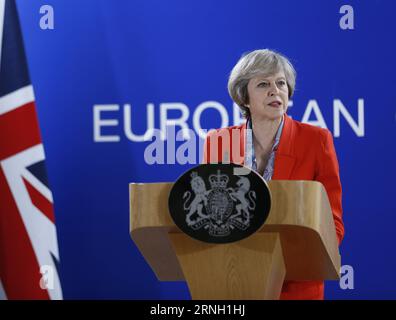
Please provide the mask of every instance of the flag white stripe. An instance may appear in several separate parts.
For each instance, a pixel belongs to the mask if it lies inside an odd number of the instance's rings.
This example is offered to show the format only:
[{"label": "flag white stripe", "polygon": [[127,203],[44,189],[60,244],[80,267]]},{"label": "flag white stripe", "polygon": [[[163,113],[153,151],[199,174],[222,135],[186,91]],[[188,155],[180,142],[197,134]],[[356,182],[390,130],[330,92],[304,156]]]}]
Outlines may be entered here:
[{"label": "flag white stripe", "polygon": [[0,66],[1,66],[2,42],[3,33],[4,19],[5,4],[5,0],[0,0]]},{"label": "flag white stripe", "polygon": [[34,101],[34,94],[32,85],[28,85],[15,91],[8,94],[0,98],[0,115],[6,113],[33,101]]},{"label": "flag white stripe", "polygon": [[3,286],[2,283],[1,278],[0,281],[0,300],[7,300],[7,297]]}]

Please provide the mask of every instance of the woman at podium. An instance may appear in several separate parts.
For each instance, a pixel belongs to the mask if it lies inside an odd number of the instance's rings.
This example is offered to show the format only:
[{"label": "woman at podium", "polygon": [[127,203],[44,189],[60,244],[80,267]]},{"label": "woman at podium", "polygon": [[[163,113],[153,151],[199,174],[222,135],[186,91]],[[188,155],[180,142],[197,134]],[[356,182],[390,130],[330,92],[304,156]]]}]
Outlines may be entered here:
[{"label": "woman at podium", "polygon": [[[204,156],[204,163],[229,161],[243,164],[256,171],[266,180],[309,180],[321,182],[325,188],[330,202],[336,229],[339,245],[343,237],[344,231],[342,216],[342,193],[339,172],[339,167],[331,133],[325,129],[302,123],[292,119],[287,114],[289,100],[294,92],[296,80],[296,71],[288,59],[281,54],[267,49],[253,51],[243,56],[236,64],[231,72],[228,83],[228,88],[230,96],[239,107],[246,121],[243,125],[219,129],[207,135]],[[285,281],[282,288],[280,299],[324,299],[324,283],[320,281]],[[233,140],[237,136],[240,141],[232,141],[230,145],[234,148],[241,148],[240,152],[227,152],[228,159],[223,159],[224,153],[220,144],[218,154],[210,154],[210,139],[213,134],[231,133],[240,130],[240,135],[228,134]],[[234,154],[239,154],[242,158],[232,159]]]}]

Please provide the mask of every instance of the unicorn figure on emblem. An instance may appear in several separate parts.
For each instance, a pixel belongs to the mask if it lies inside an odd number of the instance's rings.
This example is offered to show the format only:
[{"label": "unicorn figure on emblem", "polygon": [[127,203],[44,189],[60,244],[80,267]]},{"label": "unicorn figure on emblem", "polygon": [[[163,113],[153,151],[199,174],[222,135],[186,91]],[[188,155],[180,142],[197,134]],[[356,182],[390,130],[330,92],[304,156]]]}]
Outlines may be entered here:
[{"label": "unicorn figure on emblem", "polygon": [[[236,213],[229,218],[234,218],[238,219],[242,222],[247,225],[249,225],[251,216],[249,210],[254,210],[256,205],[255,203],[256,195],[255,191],[250,191],[250,182],[248,178],[244,177],[240,177],[236,184],[238,187],[235,192],[232,188],[228,188],[231,198],[235,201],[240,201],[236,206],[237,213]],[[246,198],[246,194],[248,194],[249,199]]]}]

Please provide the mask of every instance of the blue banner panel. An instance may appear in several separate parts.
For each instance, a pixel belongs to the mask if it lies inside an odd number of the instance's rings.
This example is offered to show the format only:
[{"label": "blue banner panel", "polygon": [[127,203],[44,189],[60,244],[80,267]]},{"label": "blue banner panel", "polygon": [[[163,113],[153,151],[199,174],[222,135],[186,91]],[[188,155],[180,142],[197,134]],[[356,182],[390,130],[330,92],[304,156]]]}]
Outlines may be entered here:
[{"label": "blue banner panel", "polygon": [[[203,138],[207,130],[242,123],[243,119],[227,92],[227,81],[231,70],[243,53],[260,48],[270,48],[287,56],[297,71],[296,91],[290,102],[288,113],[293,119],[326,128],[332,133],[339,163],[343,194],[343,213],[345,236],[340,248],[342,259],[342,277],[340,282],[326,282],[325,299],[395,299],[396,259],[394,252],[396,215],[395,192],[396,67],[394,38],[396,2],[389,0],[365,1],[303,0],[297,1],[229,0],[225,1],[85,0],[17,0],[31,79],[34,89],[46,158],[49,183],[53,192],[60,256],[60,274],[64,299],[191,299],[185,282],[159,282],[129,236],[129,204],[128,183],[133,182],[174,182],[182,173],[201,162]],[[187,140],[194,144],[195,154],[187,156],[180,149]],[[159,149],[153,158],[154,141]],[[39,10],[46,5],[54,10]]]}]

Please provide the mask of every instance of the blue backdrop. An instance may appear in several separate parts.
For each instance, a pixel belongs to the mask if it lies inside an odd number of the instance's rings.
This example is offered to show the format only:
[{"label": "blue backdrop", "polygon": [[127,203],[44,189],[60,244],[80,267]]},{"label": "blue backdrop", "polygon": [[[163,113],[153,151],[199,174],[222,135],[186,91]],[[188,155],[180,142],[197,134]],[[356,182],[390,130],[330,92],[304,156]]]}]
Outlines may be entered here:
[{"label": "blue backdrop", "polygon": [[[162,283],[157,280],[129,236],[128,182],[172,181],[194,164],[147,164],[144,159],[144,151],[151,141],[134,141],[130,134],[141,135],[147,130],[148,109],[153,106],[154,128],[161,128],[161,110],[174,109],[167,112],[167,119],[180,118],[184,114],[188,127],[196,130],[193,120],[195,115],[204,129],[219,127],[228,120],[218,112],[225,109],[230,125],[239,121],[226,89],[228,74],[243,52],[260,48],[272,48],[287,55],[298,70],[297,89],[289,113],[294,119],[324,125],[333,133],[339,161],[343,192],[344,219],[346,232],[341,248],[342,264],[352,266],[354,271],[354,290],[343,290],[336,281],[326,285],[326,299],[357,299],[396,298],[396,260],[394,251],[396,214],[395,195],[395,156],[396,46],[394,40],[396,2],[389,0],[356,1],[316,0],[283,1],[245,0],[236,1],[189,0],[121,0],[117,1],[103,0],[17,0],[46,155],[48,174],[54,197],[61,263],[60,275],[65,299],[123,298],[132,299],[189,299],[187,286],[180,282]],[[54,8],[54,30],[40,29],[40,7],[47,4]],[[340,9],[343,4],[351,5],[354,11],[354,30],[340,28]],[[200,105],[204,112],[196,112]]]}]

